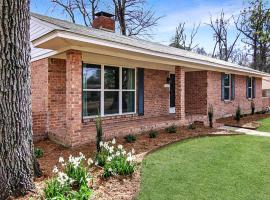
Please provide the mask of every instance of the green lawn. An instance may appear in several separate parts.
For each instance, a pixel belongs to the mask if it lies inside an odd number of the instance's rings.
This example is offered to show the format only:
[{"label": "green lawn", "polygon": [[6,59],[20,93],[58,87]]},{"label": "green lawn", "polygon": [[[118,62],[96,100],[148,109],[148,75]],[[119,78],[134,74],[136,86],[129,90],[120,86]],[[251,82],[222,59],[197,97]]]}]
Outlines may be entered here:
[{"label": "green lawn", "polygon": [[266,118],[259,121],[260,123],[261,121],[261,125],[257,130],[266,132],[270,132],[270,118]]},{"label": "green lawn", "polygon": [[142,169],[142,178],[141,189],[138,200],[227,200],[270,200],[270,138],[250,136],[228,136],[226,137],[210,137],[194,139],[189,140],[172,145],[147,156],[143,162]]}]

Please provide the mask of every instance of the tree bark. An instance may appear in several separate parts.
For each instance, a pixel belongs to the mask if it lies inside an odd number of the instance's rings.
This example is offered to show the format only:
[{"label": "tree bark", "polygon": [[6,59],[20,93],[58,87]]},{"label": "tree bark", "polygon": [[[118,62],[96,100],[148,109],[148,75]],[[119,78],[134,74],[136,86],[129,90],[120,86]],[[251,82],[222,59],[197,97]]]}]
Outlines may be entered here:
[{"label": "tree bark", "polygon": [[11,196],[15,196],[23,195],[35,187],[32,180],[34,173],[34,160],[33,152],[32,129],[31,95],[30,86],[30,35],[29,31],[30,25],[29,0],[0,0],[0,51],[0,199],[5,199]]}]

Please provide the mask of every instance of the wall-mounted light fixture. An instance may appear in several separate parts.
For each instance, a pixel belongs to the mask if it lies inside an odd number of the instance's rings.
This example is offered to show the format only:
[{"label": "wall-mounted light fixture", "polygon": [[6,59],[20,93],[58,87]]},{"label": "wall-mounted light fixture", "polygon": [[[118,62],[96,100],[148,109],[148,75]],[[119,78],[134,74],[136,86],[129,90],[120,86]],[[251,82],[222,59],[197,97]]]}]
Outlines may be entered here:
[{"label": "wall-mounted light fixture", "polygon": [[165,89],[166,88],[170,88],[170,77],[167,77],[166,82],[166,84],[164,84]]}]

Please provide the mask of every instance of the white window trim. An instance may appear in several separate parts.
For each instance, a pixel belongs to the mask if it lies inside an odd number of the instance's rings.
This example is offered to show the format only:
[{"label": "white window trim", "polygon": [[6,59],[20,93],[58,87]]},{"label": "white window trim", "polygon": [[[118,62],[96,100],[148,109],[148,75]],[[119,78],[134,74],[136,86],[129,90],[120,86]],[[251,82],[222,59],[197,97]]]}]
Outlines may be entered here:
[{"label": "white window trim", "polygon": [[[127,115],[136,114],[137,108],[137,86],[136,82],[137,78],[137,69],[136,67],[124,66],[119,66],[107,64],[89,63],[86,64],[100,65],[101,67],[101,89],[83,89],[83,93],[85,91],[100,91],[101,93],[100,98],[101,106],[100,111],[101,117],[119,116],[123,115]],[[104,114],[104,92],[106,91],[118,91],[119,93],[119,99],[118,97],[119,103],[119,113],[111,114]],[[104,67],[106,66],[110,66],[119,68],[119,89],[104,89]],[[135,69],[135,78],[134,82],[135,86],[134,89],[122,89],[122,69],[124,68],[128,68]],[[123,113],[122,108],[122,92],[126,92],[124,91],[130,91],[134,92],[134,99],[135,97],[134,104],[135,102],[134,108],[134,112],[127,112]],[[89,119],[98,117],[98,115],[95,115],[91,116],[83,116],[83,119]],[[83,105],[82,108],[83,110]]]},{"label": "white window trim", "polygon": [[[226,102],[231,101],[231,74],[226,74],[224,75],[229,75],[229,86],[225,86],[225,80],[224,83],[224,101],[228,101]],[[229,88],[229,99],[225,99],[225,88]]]},{"label": "white window trim", "polygon": [[253,97],[253,78],[251,77],[249,77],[251,85],[249,87],[248,85],[248,90],[251,89],[251,97],[248,97],[248,98],[250,101]]}]

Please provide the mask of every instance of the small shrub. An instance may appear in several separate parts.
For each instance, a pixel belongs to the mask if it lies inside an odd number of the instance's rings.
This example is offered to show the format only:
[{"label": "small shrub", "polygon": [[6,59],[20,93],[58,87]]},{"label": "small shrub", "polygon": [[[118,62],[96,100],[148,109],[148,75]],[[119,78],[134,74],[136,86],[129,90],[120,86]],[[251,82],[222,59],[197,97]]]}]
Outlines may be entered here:
[{"label": "small shrub", "polygon": [[152,138],[156,138],[158,133],[157,131],[153,130],[152,129],[149,133],[149,137]]},{"label": "small shrub", "polygon": [[188,125],[188,129],[194,130],[195,128],[196,130],[196,126],[195,123],[191,123]]},{"label": "small shrub", "polygon": [[209,105],[208,112],[209,127],[212,128],[213,128],[213,118],[214,114],[213,105]]},{"label": "small shrub", "polygon": [[45,199],[62,199],[64,200],[65,198],[65,194],[69,192],[71,189],[69,185],[67,184],[63,184],[63,185],[59,182],[57,178],[52,178],[52,179],[46,182],[46,186],[44,190]]},{"label": "small shrub", "polygon": [[77,199],[82,200],[89,200],[90,196],[91,198],[92,193],[91,189],[87,186],[84,185],[80,187],[79,191],[73,191],[68,194],[67,199],[69,200],[73,200]]},{"label": "small shrub", "polygon": [[127,143],[130,143],[136,141],[136,136],[131,134],[127,135],[124,137],[124,138]]},{"label": "small shrub", "polygon": [[251,101],[251,114],[254,115],[255,111],[255,105],[254,101]]},{"label": "small shrub", "polygon": [[97,165],[101,166],[102,167],[104,166],[110,153],[109,148],[107,151],[106,145],[107,147],[107,142],[103,143],[104,142],[100,142],[100,145],[101,149],[96,155],[95,159],[97,163]]},{"label": "small shrub", "polygon": [[[86,159],[84,155],[81,152],[79,157],[70,156],[66,163],[62,157],[59,158],[59,162],[63,171],[59,170],[57,166],[54,167],[53,172],[58,175],[54,177],[51,180],[47,181],[45,186],[44,193],[45,199],[69,200],[77,199],[84,200],[88,200],[92,193],[91,189],[88,186],[89,181],[91,180],[91,176],[88,172],[89,169],[82,164]],[[92,158],[87,161],[89,166],[93,164]]]},{"label": "small shrub", "polygon": [[133,149],[132,150],[132,151],[127,153],[121,144],[116,147],[114,146],[116,142],[114,138],[111,142],[105,142],[100,144],[101,148],[101,151],[97,154],[102,154],[102,156],[97,155],[96,158],[98,158],[102,157],[102,163],[100,163],[101,161],[96,160],[96,165],[98,165],[104,167],[104,170],[103,177],[108,178],[106,177],[117,175],[129,175],[133,173],[135,169],[134,154],[135,153]]},{"label": "small shrub", "polygon": [[240,121],[241,117],[241,109],[239,105],[238,106],[236,110],[235,120],[238,122]]},{"label": "small shrub", "polygon": [[36,158],[40,158],[43,157],[44,153],[42,149],[38,148],[34,148],[34,153]]},{"label": "small shrub", "polygon": [[131,175],[135,170],[135,163],[131,162],[133,161],[133,157],[131,153],[127,153],[129,154],[127,156],[123,154],[123,151],[121,151],[120,150],[119,155],[115,155],[115,156],[111,158],[111,161],[106,163],[104,167],[104,172],[103,176],[106,178],[113,175]]},{"label": "small shrub", "polygon": [[80,157],[74,157],[70,156],[69,159],[69,161],[65,164],[65,168],[64,171],[70,179],[71,178],[77,185],[78,183],[79,187],[83,185],[87,185],[88,181],[90,178],[87,168],[84,167],[83,162],[85,159],[84,155],[81,153],[80,152]]},{"label": "small shrub", "polygon": [[164,130],[168,133],[176,133],[177,131],[177,127],[174,125],[168,127]]},{"label": "small shrub", "polygon": [[96,119],[95,123],[96,125],[96,133],[97,131],[96,140],[96,147],[98,153],[100,150],[100,143],[102,140],[103,135],[102,122],[101,116],[99,115]]}]

